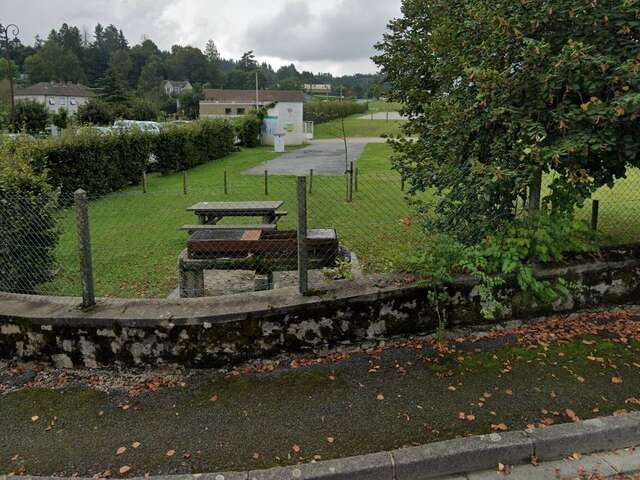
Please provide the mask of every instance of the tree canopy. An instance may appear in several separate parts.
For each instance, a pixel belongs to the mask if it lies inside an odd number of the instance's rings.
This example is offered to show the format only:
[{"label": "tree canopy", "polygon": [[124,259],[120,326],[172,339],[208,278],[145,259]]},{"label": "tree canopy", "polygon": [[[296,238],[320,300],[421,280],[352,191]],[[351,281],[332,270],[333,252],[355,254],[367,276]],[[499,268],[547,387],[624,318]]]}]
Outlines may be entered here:
[{"label": "tree canopy", "polygon": [[636,0],[605,0],[589,2],[582,0],[403,0],[402,17],[390,22],[390,32],[378,46],[380,53],[375,59],[390,85],[389,98],[403,103],[410,120],[403,131],[410,139],[396,141],[396,167],[411,181],[414,191],[434,188],[441,194],[434,206],[436,227],[468,243],[476,242],[513,220],[543,172],[551,182],[542,203],[553,211],[570,211],[598,188],[624,177],[628,167],[640,165],[640,2]]}]

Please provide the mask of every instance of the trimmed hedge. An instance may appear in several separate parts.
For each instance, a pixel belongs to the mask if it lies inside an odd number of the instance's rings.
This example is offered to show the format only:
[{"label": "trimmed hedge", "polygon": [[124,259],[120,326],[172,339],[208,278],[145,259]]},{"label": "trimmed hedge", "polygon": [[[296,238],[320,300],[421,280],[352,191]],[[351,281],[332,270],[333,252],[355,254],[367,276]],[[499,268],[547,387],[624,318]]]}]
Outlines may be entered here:
[{"label": "trimmed hedge", "polygon": [[122,133],[102,134],[92,130],[85,130],[77,133],[66,134],[62,136],[38,141],[32,153],[32,165],[36,172],[47,172],[49,183],[60,190],[64,203],[68,203],[74,191],[82,187],[92,198],[119,190],[129,185],[139,183],[153,150],[153,135],[138,131]]},{"label": "trimmed hedge", "polygon": [[368,104],[364,103],[360,103],[350,100],[343,101],[315,101],[304,104],[304,121],[312,121],[317,124],[324,123],[341,118],[356,114],[365,114],[368,110]]},{"label": "trimmed hedge", "polygon": [[223,120],[203,120],[184,126],[170,126],[162,129],[159,135],[155,135],[155,145],[154,152],[158,162],[157,169],[164,174],[185,170],[226,156],[233,151],[236,133],[233,124]]},{"label": "trimmed hedge", "polygon": [[237,128],[237,135],[240,140],[241,145],[250,148],[254,148],[260,146],[260,139],[263,120],[256,114],[253,112],[244,117]]},{"label": "trimmed hedge", "polygon": [[36,293],[36,286],[50,280],[53,274],[54,253],[59,237],[55,219],[58,196],[48,183],[45,175],[34,173],[29,163],[28,153],[33,144],[24,137],[15,143],[7,141],[0,143],[0,291],[27,294]]}]

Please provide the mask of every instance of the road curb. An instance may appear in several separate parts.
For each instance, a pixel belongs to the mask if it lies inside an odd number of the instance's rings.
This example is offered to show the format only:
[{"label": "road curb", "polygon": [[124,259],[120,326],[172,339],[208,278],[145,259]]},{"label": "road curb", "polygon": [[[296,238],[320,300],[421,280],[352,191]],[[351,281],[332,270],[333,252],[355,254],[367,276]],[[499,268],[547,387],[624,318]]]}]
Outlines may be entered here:
[{"label": "road curb", "polygon": [[[514,465],[529,463],[534,456],[541,461],[561,459],[577,452],[584,455],[604,451],[615,450],[640,445],[640,411],[621,416],[604,417],[568,424],[563,424],[540,429],[499,433],[462,438],[429,444],[423,446],[287,467],[257,471],[150,477],[159,480],[422,480],[477,471],[495,469],[499,463]],[[45,480],[52,477],[19,477],[23,479]],[[0,480],[6,480],[10,477],[0,475]]]}]

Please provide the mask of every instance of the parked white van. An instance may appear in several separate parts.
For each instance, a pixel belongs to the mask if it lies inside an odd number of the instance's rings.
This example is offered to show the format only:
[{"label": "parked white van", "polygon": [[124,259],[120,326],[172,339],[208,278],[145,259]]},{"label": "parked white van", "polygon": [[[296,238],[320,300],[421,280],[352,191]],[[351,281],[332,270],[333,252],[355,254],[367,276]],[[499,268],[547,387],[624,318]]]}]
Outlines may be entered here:
[{"label": "parked white van", "polygon": [[121,130],[129,130],[138,129],[145,132],[154,133],[159,133],[161,128],[160,123],[149,121],[120,120],[117,120],[114,124],[113,128]]}]

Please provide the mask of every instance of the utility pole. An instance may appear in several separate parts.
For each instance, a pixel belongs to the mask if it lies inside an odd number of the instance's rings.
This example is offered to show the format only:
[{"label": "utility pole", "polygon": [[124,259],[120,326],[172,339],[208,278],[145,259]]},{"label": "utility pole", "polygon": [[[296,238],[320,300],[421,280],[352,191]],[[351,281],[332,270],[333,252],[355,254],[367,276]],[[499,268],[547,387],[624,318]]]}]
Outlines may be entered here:
[{"label": "utility pole", "polygon": [[258,70],[256,70],[255,73],[255,79],[256,99],[256,111],[259,111],[259,83]]},{"label": "utility pole", "polygon": [[10,34],[15,40],[19,34],[19,28],[14,24],[10,24],[6,26],[0,25],[0,41],[4,42],[5,52],[5,56],[7,63],[7,74],[10,86],[10,91],[11,117],[13,120],[15,112],[15,94],[14,89],[13,74],[11,66],[10,47],[9,38]]}]

